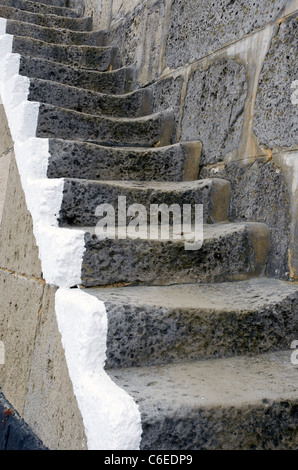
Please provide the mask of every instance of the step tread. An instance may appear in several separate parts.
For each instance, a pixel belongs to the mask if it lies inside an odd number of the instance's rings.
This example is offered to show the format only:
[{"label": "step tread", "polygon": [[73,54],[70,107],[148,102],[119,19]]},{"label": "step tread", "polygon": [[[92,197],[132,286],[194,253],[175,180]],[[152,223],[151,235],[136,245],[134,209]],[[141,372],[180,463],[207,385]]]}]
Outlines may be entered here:
[{"label": "step tread", "polygon": [[138,367],[108,370],[110,377],[136,400],[145,416],[146,420],[153,421],[160,418],[163,413],[174,416],[178,413],[180,416],[187,415],[197,408],[227,407],[239,407],[263,402],[263,400],[298,399],[298,382],[292,378],[297,376],[298,368],[291,363],[291,352],[289,344],[289,350],[273,352],[255,356],[243,356],[195,361],[160,366]]},{"label": "step tread", "polygon": [[[44,25],[39,25],[19,20],[7,19],[6,32],[8,34],[37,39],[50,43],[62,43],[66,45],[72,45],[75,41],[75,45],[100,46],[104,45],[104,41],[105,31],[75,31],[68,28],[51,27]],[[100,40],[101,44],[88,44],[88,41],[92,42],[92,40],[96,41]]]},{"label": "step tread", "polygon": [[36,2],[29,0],[13,0],[13,2],[10,0],[0,0],[0,6],[6,6],[15,8],[23,11],[35,13],[39,13],[48,15],[49,14],[53,14],[57,16],[61,16],[73,18],[77,18],[80,16],[76,10],[66,7],[62,7],[53,5],[45,4],[41,2]]},{"label": "step tread", "polygon": [[152,92],[150,88],[142,89],[123,94],[116,94],[102,93],[70,85],[63,84],[50,80],[45,80],[37,78],[30,78],[30,91],[28,99],[31,101],[36,101],[46,103],[63,108],[95,115],[102,115],[124,117],[140,117],[152,113]]},{"label": "step tread", "polygon": [[[36,58],[25,55],[21,55],[20,74],[36,78],[45,79],[52,78],[57,82],[69,85],[74,85],[88,90],[92,90],[102,92],[108,92],[113,93],[122,88],[123,90],[129,88],[131,89],[131,84],[133,80],[133,68],[125,66],[106,71],[100,71],[80,68],[60,63],[42,58]],[[126,85],[127,77],[127,73],[129,76],[130,84]]]},{"label": "step tread", "polygon": [[81,17],[77,18],[73,17],[64,17],[52,14],[47,14],[47,15],[35,12],[30,12],[25,10],[21,10],[13,7],[0,4],[0,17],[8,19],[14,19],[22,22],[23,21],[34,24],[42,26],[52,26],[66,28],[72,31],[92,31],[92,17]]},{"label": "step tread", "polygon": [[124,305],[134,305],[140,307],[147,307],[177,309],[190,309],[199,311],[223,313],[234,311],[238,313],[253,311],[260,308],[266,308],[279,303],[290,296],[298,297],[298,283],[291,283],[275,279],[263,277],[245,281],[222,283],[192,285],[194,284],[186,284],[170,286],[131,286],[112,288],[113,287],[97,288],[88,288],[86,292],[106,302]]}]

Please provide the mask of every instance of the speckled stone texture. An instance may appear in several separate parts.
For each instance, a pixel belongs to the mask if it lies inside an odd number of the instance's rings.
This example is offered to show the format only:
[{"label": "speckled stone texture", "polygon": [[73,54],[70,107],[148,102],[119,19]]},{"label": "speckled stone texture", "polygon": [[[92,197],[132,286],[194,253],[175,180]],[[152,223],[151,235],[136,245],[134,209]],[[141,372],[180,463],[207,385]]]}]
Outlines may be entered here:
[{"label": "speckled stone texture", "polygon": [[242,0],[238,1],[224,0],[217,1],[211,0],[173,0],[166,49],[166,65],[173,68],[193,62],[250,33],[258,29],[277,18],[286,4],[286,0],[262,0],[257,2],[254,0]]},{"label": "speckled stone texture", "polygon": [[257,354],[280,348],[287,348],[298,332],[298,293],[297,286],[276,280],[263,278],[233,283],[209,284],[160,287],[124,287],[89,290],[90,294],[105,302],[108,316],[107,368],[160,365],[213,357],[226,357],[243,354]]},{"label": "speckled stone texture", "polygon": [[203,145],[202,150],[201,164],[212,164],[223,159],[225,154],[231,152],[238,147],[241,134],[241,129],[243,121],[243,113],[247,91],[246,72],[245,67],[233,60],[222,59],[213,63],[205,70],[196,70],[192,75],[189,82],[183,110],[182,129],[181,136],[182,140],[190,140],[197,139],[201,140]]},{"label": "speckled stone texture", "polygon": [[109,375],[135,399],[139,406],[142,418],[143,430],[141,449],[148,450],[284,450],[296,450],[298,445],[297,423],[298,415],[297,385],[294,378],[297,374],[297,367],[291,364],[291,350],[252,357],[237,357],[144,368],[127,368],[109,371]]},{"label": "speckled stone texture", "polygon": [[[170,181],[174,182],[184,180],[186,171],[190,179],[194,180],[198,178],[200,157],[200,145],[192,157],[187,145],[176,144],[171,146],[156,148],[144,148],[106,147],[84,142],[72,141],[65,141],[57,139],[50,139],[50,158],[48,168],[48,178],[55,178],[63,177],[68,178],[76,178],[79,174],[82,179],[101,180],[109,180]],[[193,163],[191,172],[187,172],[189,159]],[[84,165],[81,165],[81,161],[84,161]]]},{"label": "speckled stone texture", "polygon": [[199,176],[203,178],[214,176],[227,179],[231,184],[231,201],[229,213],[229,219],[233,221],[250,220],[259,221],[267,224],[270,229],[270,248],[266,272],[268,276],[284,279],[288,279],[289,273],[288,260],[290,212],[289,192],[282,171],[271,161],[267,163],[257,161],[246,167],[243,167],[235,162],[227,164],[225,166],[214,171],[211,169],[203,168]]},{"label": "speckled stone texture", "polygon": [[203,246],[198,250],[185,250],[185,239],[182,235],[180,240],[150,240],[146,233],[144,239],[127,238],[126,240],[118,239],[111,239],[99,240],[95,233],[95,227],[85,228],[85,243],[86,249],[82,266],[82,285],[89,287],[112,284],[122,282],[155,285],[164,285],[184,283],[212,282],[236,279],[246,279],[254,275],[260,275],[264,270],[268,250],[269,232],[264,224],[213,224],[204,226],[204,239]]},{"label": "speckled stone texture", "polygon": [[59,218],[60,225],[95,226],[100,219],[96,215],[96,208],[101,204],[111,204],[115,211],[116,217],[118,217],[118,196],[125,196],[127,207],[135,203],[143,205],[147,210],[149,224],[150,204],[160,205],[165,204],[169,207],[173,204],[178,204],[182,211],[183,204],[191,204],[194,212],[194,205],[203,204],[203,218],[205,223],[213,223],[227,221],[230,196],[230,186],[227,181],[218,179],[211,179],[188,182],[156,182],[108,181],[104,182],[78,179],[74,180],[65,180],[64,185],[63,198]]},{"label": "speckled stone texture", "polygon": [[294,105],[291,101],[291,96],[294,90],[290,88],[292,83],[298,76],[297,58],[298,50],[298,29],[297,12],[296,14],[284,20],[273,38],[260,76],[258,90],[256,98],[254,122],[254,131],[260,143],[272,149],[278,147],[292,148],[297,146],[298,142],[298,105]]},{"label": "speckled stone texture", "polygon": [[20,64],[20,75],[46,80],[55,78],[55,82],[63,83],[67,85],[83,88],[98,92],[113,93],[122,93],[131,91],[135,73],[133,69],[129,67],[125,67],[109,72],[98,72],[93,70],[81,69],[50,61],[45,59],[30,57],[21,57]]}]

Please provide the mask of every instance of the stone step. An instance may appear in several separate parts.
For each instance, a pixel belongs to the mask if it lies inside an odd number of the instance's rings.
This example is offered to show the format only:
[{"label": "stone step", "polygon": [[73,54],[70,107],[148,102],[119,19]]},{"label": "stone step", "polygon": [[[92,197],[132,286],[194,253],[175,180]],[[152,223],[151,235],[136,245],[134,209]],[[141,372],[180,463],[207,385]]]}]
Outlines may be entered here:
[{"label": "stone step", "polygon": [[51,81],[32,78],[30,80],[30,90],[28,98],[31,101],[36,101],[89,114],[133,118],[148,115],[152,112],[152,88],[146,88],[142,89],[123,95],[112,95],[104,94],[72,86],[66,85]]},{"label": "stone step", "polygon": [[140,448],[144,450],[172,450],[176,451],[199,450],[275,450],[297,449],[297,382],[294,378],[297,374],[297,367],[291,363],[291,349],[280,352],[270,353],[253,357],[243,357],[214,359],[152,367],[137,367],[107,371],[112,380],[134,398],[139,407],[142,424],[142,439]]},{"label": "stone step", "polygon": [[182,233],[175,228],[175,240],[172,236],[161,239],[151,240],[146,227],[140,227],[139,233],[135,233],[132,227],[126,235],[125,230],[120,226],[122,236],[112,239],[113,233],[111,224],[110,230],[105,239],[100,239],[98,227],[69,227],[69,229],[83,231],[85,235],[85,251],[82,268],[81,284],[86,287],[106,286],[121,283],[132,284],[165,285],[206,282],[219,282],[237,280],[244,280],[263,273],[266,264],[270,237],[268,228],[265,224],[257,223],[243,223],[204,225],[203,233],[204,237],[203,243],[200,249],[200,234],[199,229],[196,235],[197,243],[190,241],[191,234],[189,229]]},{"label": "stone step", "polygon": [[37,39],[49,43],[69,45],[105,46],[105,31],[89,31],[85,32],[77,31],[66,29],[41,26],[35,24],[9,19],[8,18],[6,28],[6,33],[11,35],[24,36],[30,38]]},{"label": "stone step", "polygon": [[46,104],[40,104],[36,136],[44,138],[52,138],[52,137],[70,140],[90,141],[107,145],[132,146],[142,146],[147,147],[170,145],[173,131],[173,113],[171,110],[153,114],[149,116],[131,119],[127,118],[119,118],[91,115]]},{"label": "stone step", "polygon": [[201,150],[201,142],[187,142],[159,148],[132,148],[108,147],[77,141],[68,141],[50,138],[49,147],[50,156],[48,166],[48,178],[79,178],[95,180],[123,180],[156,181],[186,181],[198,179]]},{"label": "stone step", "polygon": [[[182,210],[183,204],[191,204],[194,210],[195,203],[203,205],[203,215],[204,223],[218,223],[228,220],[228,214],[230,198],[230,182],[220,179],[210,179],[187,182],[164,182],[112,181],[97,181],[77,179],[65,179],[64,183],[63,198],[59,218],[60,226],[73,225],[77,226],[96,225],[100,218],[96,214],[96,208],[103,204],[111,204],[115,209],[116,218],[118,215],[118,196],[125,197],[127,207],[137,203],[141,205],[146,209],[148,215],[147,224],[150,220],[150,205],[158,205],[165,204],[169,207],[174,204],[179,204],[178,211]],[[192,223],[194,223],[194,211]],[[128,220],[124,220],[126,225]]]},{"label": "stone step", "polygon": [[114,47],[75,46],[71,46],[52,44],[35,39],[19,36],[13,36],[13,52],[21,55],[30,56],[37,58],[42,58],[51,61],[80,68],[92,69],[103,72],[109,69],[115,69],[121,67],[121,62],[118,48]]},{"label": "stone step", "polygon": [[[42,0],[42,3],[45,4],[55,6],[63,7],[67,7],[70,2],[67,0]],[[38,1],[37,3],[39,3]]]},{"label": "stone step", "polygon": [[72,18],[77,18],[78,16],[77,11],[70,8],[51,5],[40,3],[35,2],[30,0],[0,0],[0,5],[14,8],[19,10],[28,12],[33,13],[37,13],[45,15],[53,15]]},{"label": "stone step", "polygon": [[298,284],[260,277],[246,281],[213,284],[179,285],[164,287],[147,286],[106,288],[88,288],[87,292],[105,303],[108,319],[108,332],[106,356],[106,368],[133,367],[159,365],[218,357],[228,357],[247,354],[258,354],[288,347],[297,336],[298,325]]},{"label": "stone step", "polygon": [[16,20],[22,22],[30,23],[41,26],[68,29],[75,31],[92,31],[92,18],[88,17],[83,18],[79,18],[63,17],[55,15],[46,15],[38,13],[29,12],[15,8],[6,6],[0,4],[0,17],[3,18]]},{"label": "stone step", "polygon": [[135,70],[131,67],[124,67],[116,70],[105,72],[94,71],[73,67],[39,58],[40,59],[26,56],[21,56],[19,73],[30,78],[38,78],[46,80],[52,80],[66,85],[75,86],[82,88],[104,93],[116,94],[126,93],[132,90],[135,77]]}]

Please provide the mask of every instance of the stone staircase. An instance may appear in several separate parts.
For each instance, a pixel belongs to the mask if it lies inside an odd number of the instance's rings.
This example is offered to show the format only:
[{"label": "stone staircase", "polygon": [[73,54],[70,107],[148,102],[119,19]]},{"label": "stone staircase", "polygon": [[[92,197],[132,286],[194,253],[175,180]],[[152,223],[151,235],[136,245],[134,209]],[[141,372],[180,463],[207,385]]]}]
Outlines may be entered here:
[{"label": "stone staircase", "polygon": [[[107,46],[105,32],[92,30],[92,19],[83,17],[74,9],[66,7],[66,0],[44,0],[43,4],[26,0],[0,0],[0,17],[7,19],[6,33],[13,36],[13,53],[20,54],[19,74],[30,78],[28,101],[40,102],[36,137],[49,140],[48,179],[64,179],[63,196],[59,217],[59,227],[83,231],[86,249],[81,270],[81,289],[105,303],[108,319],[106,371],[115,383],[128,392],[139,406],[143,430],[140,448],[153,450],[238,449],[298,449],[297,423],[298,415],[297,370],[291,363],[290,345],[297,335],[298,285],[266,277],[266,264],[271,236],[266,225],[253,221],[249,223],[232,223],[228,221],[230,193],[230,182],[220,179],[199,179],[201,142],[175,142],[173,128],[174,117],[172,109],[156,113],[152,105],[153,86],[136,89],[134,67],[123,67],[117,48]],[[100,240],[95,236],[96,207],[104,202],[117,207],[117,196],[126,196],[127,205],[138,202],[148,208],[150,204],[204,204],[204,243],[200,250],[185,250],[185,239],[153,240],[132,237]]]}]

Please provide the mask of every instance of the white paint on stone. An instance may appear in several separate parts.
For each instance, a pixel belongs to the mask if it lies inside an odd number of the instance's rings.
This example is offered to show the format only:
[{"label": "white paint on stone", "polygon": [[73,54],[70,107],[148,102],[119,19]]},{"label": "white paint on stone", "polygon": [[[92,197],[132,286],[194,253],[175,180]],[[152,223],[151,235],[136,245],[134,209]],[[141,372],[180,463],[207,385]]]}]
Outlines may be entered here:
[{"label": "white paint on stone", "polygon": [[49,140],[36,137],[39,108],[39,103],[27,101],[30,83],[28,78],[19,76],[20,55],[12,53],[13,36],[5,34],[6,20],[0,19],[0,93],[14,144],[14,150],[28,209],[32,216],[34,233],[39,252],[44,278],[48,284],[59,287],[56,296],[56,313],[70,375],[77,400],[84,424],[89,449],[138,449],[141,437],[141,425],[140,414],[134,400],[111,380],[104,370],[107,332],[107,317],[104,303],[83,291],[69,288],[81,284],[81,268],[85,250],[84,231],[60,228],[57,220],[62,203],[64,179],[47,179],[47,172],[49,157]]},{"label": "white paint on stone", "polygon": [[56,308],[57,318],[71,378],[73,382],[75,395],[83,418],[88,446],[88,450],[111,450],[115,449],[124,450],[138,450],[141,438],[141,424],[139,410],[133,399],[123,390],[119,389],[104,370],[106,354],[107,316],[105,306],[103,302],[79,289],[70,289],[60,288],[56,294]]}]

